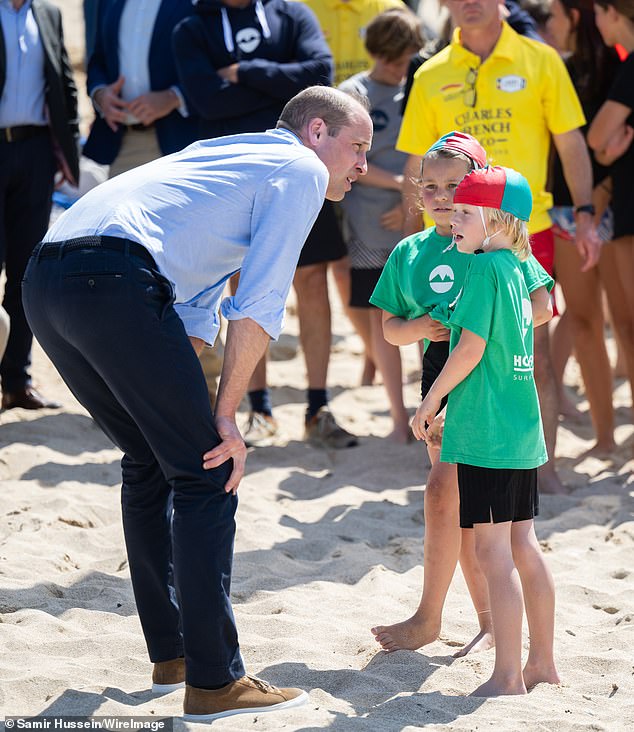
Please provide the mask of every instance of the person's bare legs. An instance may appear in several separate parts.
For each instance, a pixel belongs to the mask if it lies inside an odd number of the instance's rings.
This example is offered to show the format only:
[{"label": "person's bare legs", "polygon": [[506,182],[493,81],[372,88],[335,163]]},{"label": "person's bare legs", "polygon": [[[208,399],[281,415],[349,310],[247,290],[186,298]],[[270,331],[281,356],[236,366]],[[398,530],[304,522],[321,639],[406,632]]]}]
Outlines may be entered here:
[{"label": "person's bare legs", "polygon": [[538,469],[539,487],[542,492],[550,494],[566,493],[566,489],[561,482],[556,472],[555,465],[555,452],[559,410],[558,405],[557,386],[551,361],[548,326],[543,325],[534,329],[534,375],[539,398],[544,435],[549,461]]},{"label": "person's bare legs", "polygon": [[600,453],[610,452],[615,448],[614,435],[614,414],[612,400],[612,376],[604,336],[604,326],[599,265],[586,272],[580,272],[581,261],[576,248],[572,243],[555,236],[555,265],[558,278],[563,290],[577,359],[581,370],[597,441],[593,451]]},{"label": "person's bare legs", "polygon": [[529,629],[530,643],[528,658],[523,670],[524,682],[527,690],[542,682],[554,684],[561,683],[554,661],[555,592],[553,579],[535,535],[533,520],[513,522],[511,532],[511,539],[513,559],[520,576]]},{"label": "person's bare legs", "polygon": [[475,549],[475,534],[474,529],[461,529],[460,566],[476,612],[480,629],[477,635],[461,649],[455,653],[453,657],[462,657],[470,654],[488,650],[495,645],[488,589],[486,578],[477,559]]},{"label": "person's bare legs", "polygon": [[350,258],[346,256],[330,263],[331,270],[344,310],[352,325],[363,341],[365,351],[361,382],[362,387],[372,385],[374,381],[376,366],[373,353],[369,319],[363,309],[350,307],[351,288],[350,275]]},{"label": "person's bare legs", "polygon": [[424,538],[424,574],[422,596],[418,608],[412,617],[402,622],[387,626],[376,626],[370,630],[385,651],[406,650],[415,650],[436,640],[440,634],[443,605],[456,567],[460,551],[461,530],[459,524],[459,503],[456,465],[439,462],[440,449],[429,447],[428,450],[432,464],[424,494],[425,533]]},{"label": "person's bare legs", "polygon": [[606,292],[614,328],[621,346],[632,394],[634,401],[634,293],[632,285],[634,274],[634,236],[621,238],[605,245],[602,254],[602,267],[605,274]]},{"label": "person's bare legs", "polygon": [[566,417],[578,417],[580,412],[567,394],[564,383],[564,375],[567,364],[573,350],[573,339],[569,313],[567,307],[565,311],[558,317],[550,334],[551,356],[558,391],[559,413]]},{"label": "person's bare legs", "polygon": [[400,349],[387,342],[383,335],[381,310],[374,308],[368,309],[372,340],[372,351],[375,357],[375,361],[381,373],[390,405],[390,410],[393,422],[393,431],[388,437],[398,443],[408,443],[411,434],[408,414],[403,401],[402,368]]},{"label": "person's bare legs", "polygon": [[492,619],[495,634],[496,650],[494,669],[491,677],[474,691],[471,696],[487,697],[505,695],[517,695],[526,693],[521,664],[523,601],[519,573],[514,563],[511,547],[511,522],[495,523],[474,525],[475,535],[476,555],[486,577],[488,585]]},{"label": "person's bare legs", "polygon": [[371,386],[375,379],[377,366],[370,320],[370,310],[367,308],[363,308],[348,306],[345,311],[355,330],[363,342],[364,350],[364,355],[363,368],[360,382],[361,386]]},{"label": "person's bare legs", "polygon": [[301,343],[305,359],[308,385],[309,389],[325,389],[326,385],[331,343],[331,313],[327,285],[327,262],[298,267],[292,282],[297,296],[297,308]]}]

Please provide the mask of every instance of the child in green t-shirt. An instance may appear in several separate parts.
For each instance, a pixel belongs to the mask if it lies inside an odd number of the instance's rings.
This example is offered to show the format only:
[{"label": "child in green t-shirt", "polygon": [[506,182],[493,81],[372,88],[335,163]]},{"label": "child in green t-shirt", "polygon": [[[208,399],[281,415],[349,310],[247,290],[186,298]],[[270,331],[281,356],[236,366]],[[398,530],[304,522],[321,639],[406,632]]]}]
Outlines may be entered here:
[{"label": "child in green t-shirt", "polygon": [[[560,683],[553,656],[554,620],[554,584],[536,538],[533,519],[538,510],[537,467],[547,460],[533,370],[532,307],[520,263],[531,255],[526,225],[532,206],[531,190],[523,176],[508,168],[490,167],[467,174],[456,190],[451,224],[454,241],[461,252],[479,255],[473,258],[458,302],[450,318],[452,348],[447,362],[418,409],[412,425],[416,438],[428,441],[434,433],[434,422],[444,396],[449,395],[440,459],[457,464],[460,499],[460,526],[474,528],[476,555],[487,580],[496,651],[493,676],[472,693],[477,696],[522,694],[539,682]],[[521,669],[523,590],[530,634],[530,650],[525,668]]]},{"label": "child in green t-shirt", "polygon": [[[462,253],[452,243],[450,223],[455,188],[469,171],[486,166],[486,153],[476,139],[466,133],[452,132],[439,139],[424,156],[421,173],[423,206],[427,215],[434,218],[436,225],[401,241],[390,256],[370,301],[383,310],[382,319],[386,339],[397,346],[425,340],[421,388],[423,399],[444,365],[449,353],[449,330],[433,317],[435,308],[456,301],[473,257]],[[459,558],[461,566],[478,618],[480,632],[454,655],[459,656],[493,647],[493,638],[486,582],[475,557],[473,529],[460,529],[458,513],[459,503],[456,465],[441,461],[439,444],[428,442],[427,449],[431,464],[424,495],[425,534],[424,539],[425,568],[422,595],[418,608],[410,618],[398,623],[373,627],[372,632],[384,650],[417,649],[436,640],[440,634],[443,605]],[[548,320],[551,314],[546,286],[553,282],[532,257],[524,266],[527,286],[535,303],[534,324]]]}]

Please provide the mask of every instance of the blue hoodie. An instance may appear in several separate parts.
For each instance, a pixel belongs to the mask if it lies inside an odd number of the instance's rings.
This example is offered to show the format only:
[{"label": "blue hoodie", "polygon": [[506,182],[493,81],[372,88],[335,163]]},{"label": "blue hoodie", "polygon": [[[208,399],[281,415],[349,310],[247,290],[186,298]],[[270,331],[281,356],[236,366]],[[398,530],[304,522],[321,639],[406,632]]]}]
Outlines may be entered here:
[{"label": "blue hoodie", "polygon": [[[332,81],[333,67],[332,56],[315,16],[309,8],[302,3],[283,0],[254,0],[244,8],[230,8],[218,0],[198,0],[193,15],[180,23],[173,33],[173,46],[180,83],[189,104],[201,118],[200,136],[208,138],[231,134],[262,131],[274,127],[286,102],[305,87],[317,84],[329,85]],[[224,80],[215,71],[235,63],[239,64],[237,85]]]}]

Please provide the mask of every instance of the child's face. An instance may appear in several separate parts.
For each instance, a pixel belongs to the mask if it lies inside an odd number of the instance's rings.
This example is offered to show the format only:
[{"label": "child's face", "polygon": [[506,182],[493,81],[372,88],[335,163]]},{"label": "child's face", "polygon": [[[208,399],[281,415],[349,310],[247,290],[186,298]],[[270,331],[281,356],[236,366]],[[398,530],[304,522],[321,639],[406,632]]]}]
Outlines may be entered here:
[{"label": "child's face", "polygon": [[460,182],[470,170],[470,165],[463,159],[433,158],[424,161],[422,171],[422,197],[424,209],[434,220],[437,229],[441,235],[450,235],[450,221],[453,211],[453,199],[456,188]]},{"label": "child's face", "polygon": [[396,86],[404,82],[408,70],[412,55],[418,50],[414,49],[406,52],[396,59],[389,61],[383,57],[373,56],[374,66],[372,72],[373,78],[380,83],[388,85]]},{"label": "child's face", "polygon": [[451,217],[451,229],[456,246],[460,252],[471,254],[480,247],[486,235],[480,214],[479,207],[473,205],[460,203],[455,205],[453,213]]}]

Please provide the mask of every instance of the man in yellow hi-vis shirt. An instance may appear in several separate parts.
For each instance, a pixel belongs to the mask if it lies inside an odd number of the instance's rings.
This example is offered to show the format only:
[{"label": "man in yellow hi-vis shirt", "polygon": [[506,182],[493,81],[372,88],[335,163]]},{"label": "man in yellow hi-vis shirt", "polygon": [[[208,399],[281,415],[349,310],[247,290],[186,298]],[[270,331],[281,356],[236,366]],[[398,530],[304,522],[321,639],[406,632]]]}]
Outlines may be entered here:
[{"label": "man in yellow hi-vis shirt", "polygon": [[[425,63],[416,74],[396,148],[410,154],[404,175],[405,235],[420,230],[421,221],[416,202],[421,156],[440,136],[455,129],[474,135],[487,151],[491,163],[516,168],[528,179],[534,198],[533,213],[529,226],[535,255],[551,275],[554,246],[548,210],[552,204],[551,196],[545,191],[550,143],[552,139],[563,165],[565,175],[576,209],[577,236],[575,242],[585,270],[597,264],[600,244],[593,222],[591,163],[584,139],[579,129],[585,122],[579,102],[564,65],[555,51],[542,43],[520,36],[501,20],[498,0],[446,0],[456,29],[449,46]],[[546,492],[561,492],[563,488],[554,470],[554,454],[558,416],[557,393],[550,358],[547,327],[535,330],[535,377],[539,392],[546,439],[550,460],[540,471],[540,488]]]}]

